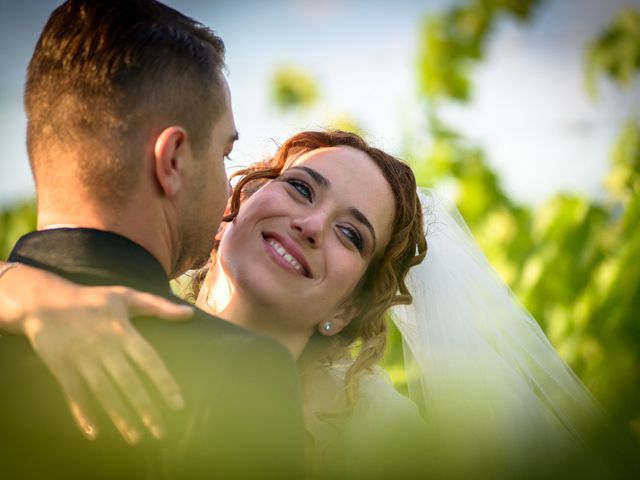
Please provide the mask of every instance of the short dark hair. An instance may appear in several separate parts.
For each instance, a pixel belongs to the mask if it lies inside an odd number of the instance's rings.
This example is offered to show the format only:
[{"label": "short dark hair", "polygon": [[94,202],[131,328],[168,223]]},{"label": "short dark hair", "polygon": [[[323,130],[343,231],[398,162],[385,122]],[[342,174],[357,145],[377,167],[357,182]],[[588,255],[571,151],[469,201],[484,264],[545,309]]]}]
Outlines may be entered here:
[{"label": "short dark hair", "polygon": [[[192,147],[199,152],[207,146],[213,126],[225,109],[222,74],[224,67],[224,43],[210,29],[173,9],[153,0],[68,0],[53,11],[38,41],[29,65],[25,93],[25,107],[27,115],[27,146],[36,184],[58,168],[75,168],[82,181],[97,199],[116,202],[127,197],[142,170],[140,161],[146,136],[152,129],[177,124],[187,129]],[[54,164],[61,158],[68,160],[67,152],[77,160],[72,166]]]}]

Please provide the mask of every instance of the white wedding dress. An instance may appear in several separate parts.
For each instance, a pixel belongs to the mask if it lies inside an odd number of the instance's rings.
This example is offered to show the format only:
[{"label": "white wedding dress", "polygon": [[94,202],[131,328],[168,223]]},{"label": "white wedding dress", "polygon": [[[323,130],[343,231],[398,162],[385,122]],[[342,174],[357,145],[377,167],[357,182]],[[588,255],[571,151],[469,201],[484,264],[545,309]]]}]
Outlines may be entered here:
[{"label": "white wedding dress", "polygon": [[379,475],[385,470],[396,475],[404,468],[412,467],[416,457],[423,459],[426,453],[425,444],[427,431],[426,424],[414,402],[402,395],[395,389],[387,372],[377,366],[361,377],[355,402],[350,409],[345,410],[346,401],[344,387],[344,378],[351,363],[342,361],[315,371],[312,379],[303,390],[303,398],[305,406],[305,422],[310,438],[311,463],[314,471],[328,473],[339,478],[369,478],[374,474]]}]

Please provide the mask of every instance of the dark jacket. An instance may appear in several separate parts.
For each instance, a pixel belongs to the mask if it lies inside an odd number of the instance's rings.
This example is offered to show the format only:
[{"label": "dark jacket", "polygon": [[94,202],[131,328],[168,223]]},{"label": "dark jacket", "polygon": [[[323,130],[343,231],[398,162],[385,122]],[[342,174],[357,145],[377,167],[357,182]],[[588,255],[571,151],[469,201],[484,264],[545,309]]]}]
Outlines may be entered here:
[{"label": "dark jacket", "polygon": [[[0,478],[65,478],[300,478],[303,460],[304,432],[295,366],[291,354],[273,340],[257,335],[197,310],[192,321],[181,323],[148,318],[134,319],[135,326],[161,356],[183,391],[187,407],[178,413],[168,409],[156,394],[154,401],[168,424],[166,438],[154,441],[148,434],[138,445],[129,446],[122,439],[100,406],[94,404],[102,434],[94,442],[84,439],[72,420],[61,389],[22,337],[0,337]],[[119,235],[91,229],[55,229],[31,233],[21,238],[11,253],[10,259],[54,272],[76,282],[89,285],[124,285],[183,302],[172,294],[166,274],[155,258],[140,246]]]}]

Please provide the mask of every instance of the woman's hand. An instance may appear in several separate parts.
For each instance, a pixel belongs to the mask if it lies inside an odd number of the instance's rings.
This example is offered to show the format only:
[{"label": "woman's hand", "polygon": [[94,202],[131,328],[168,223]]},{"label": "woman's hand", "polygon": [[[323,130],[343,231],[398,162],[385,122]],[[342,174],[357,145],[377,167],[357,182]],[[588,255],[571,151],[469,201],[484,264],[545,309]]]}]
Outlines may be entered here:
[{"label": "woman's hand", "polygon": [[124,287],[89,287],[79,286],[50,273],[22,265],[7,272],[0,279],[0,329],[6,332],[26,335],[37,353],[63,388],[75,421],[87,438],[96,438],[99,432],[89,407],[87,387],[98,400],[125,439],[134,444],[141,438],[143,430],[139,420],[156,438],[164,434],[164,423],[143,385],[136,368],[145,373],[160,392],[165,402],[174,409],[182,408],[183,402],[179,387],[160,358],[147,342],[132,326],[129,320],[131,316],[146,315],[171,320],[184,320],[191,317],[193,310],[190,306],[179,306],[163,298]]}]

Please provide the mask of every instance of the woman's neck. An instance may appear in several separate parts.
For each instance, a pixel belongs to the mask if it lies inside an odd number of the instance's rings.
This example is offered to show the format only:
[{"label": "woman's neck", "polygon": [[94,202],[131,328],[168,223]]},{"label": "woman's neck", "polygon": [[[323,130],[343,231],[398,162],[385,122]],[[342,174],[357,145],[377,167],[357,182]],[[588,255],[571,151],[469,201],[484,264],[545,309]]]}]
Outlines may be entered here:
[{"label": "woman's neck", "polygon": [[216,261],[206,276],[196,302],[197,306],[205,311],[253,332],[271,337],[278,341],[290,351],[294,358],[298,358],[311,337],[312,331],[305,332],[287,327],[282,320],[282,312],[275,310],[270,306],[255,305],[236,291],[218,262]]}]

